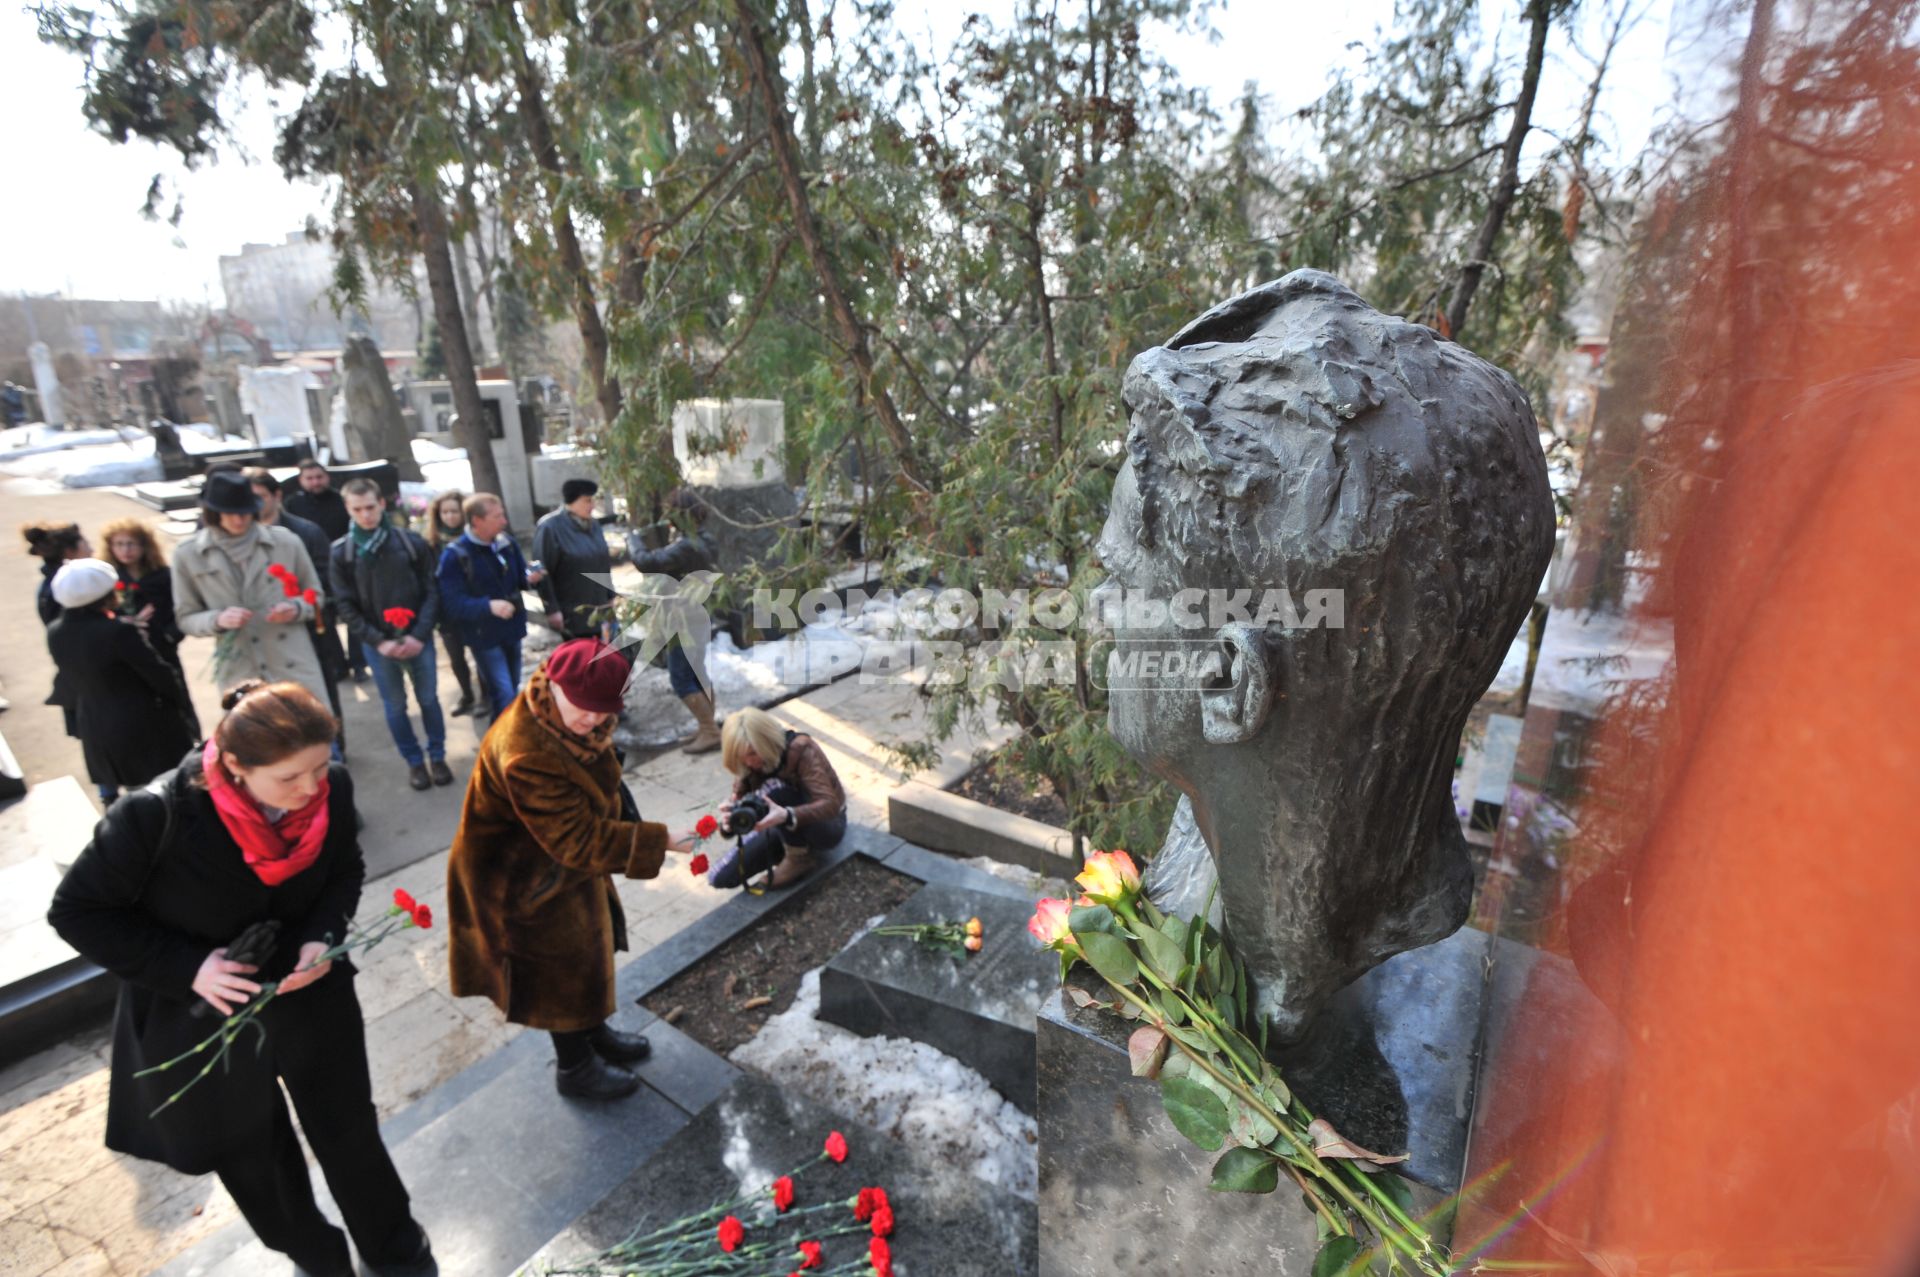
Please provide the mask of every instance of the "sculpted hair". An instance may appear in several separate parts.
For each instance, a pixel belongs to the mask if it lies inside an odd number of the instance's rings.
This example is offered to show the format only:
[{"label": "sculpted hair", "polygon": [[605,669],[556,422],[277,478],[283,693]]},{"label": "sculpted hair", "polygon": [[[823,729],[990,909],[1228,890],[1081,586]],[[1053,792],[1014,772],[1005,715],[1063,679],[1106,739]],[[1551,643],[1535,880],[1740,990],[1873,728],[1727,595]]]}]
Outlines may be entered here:
[{"label": "sculpted hair", "polygon": [[57,562],[66,558],[69,553],[82,539],[81,531],[76,523],[59,524],[48,522],[22,525],[21,531],[31,553],[48,562]]},{"label": "sculpted hair", "polygon": [[463,513],[469,525],[477,518],[486,516],[495,507],[504,506],[501,498],[494,494],[486,493],[476,493],[463,500]]},{"label": "sculpted hair", "polygon": [[281,482],[266,467],[254,466],[242,469],[241,473],[250,485],[264,489],[269,493],[279,495],[284,490]]},{"label": "sculpted hair", "polygon": [[326,706],[302,685],[288,681],[269,683],[250,679],[223,696],[222,707],[227,711],[212,736],[223,755],[230,754],[245,768],[270,765],[313,745],[332,745],[339,725]]},{"label": "sculpted hair", "polygon": [[369,496],[384,500],[384,495],[377,482],[369,478],[361,477],[350,480],[341,490],[342,497],[364,497]]},{"label": "sculpted hair", "polygon": [[126,536],[138,540],[142,546],[142,557],[133,570],[140,577],[167,566],[166,557],[149,524],[135,517],[125,517],[110,522],[100,529],[96,551],[96,557],[118,569],[118,561],[112,556],[111,543],[116,537]]}]

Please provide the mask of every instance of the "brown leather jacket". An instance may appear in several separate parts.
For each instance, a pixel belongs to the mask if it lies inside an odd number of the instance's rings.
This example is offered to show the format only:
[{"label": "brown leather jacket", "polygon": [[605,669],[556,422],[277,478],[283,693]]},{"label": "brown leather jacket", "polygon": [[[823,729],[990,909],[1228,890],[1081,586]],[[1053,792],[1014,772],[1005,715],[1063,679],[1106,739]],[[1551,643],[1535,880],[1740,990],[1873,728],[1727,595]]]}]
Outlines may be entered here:
[{"label": "brown leather jacket", "polygon": [[780,779],[797,786],[808,795],[808,801],[793,809],[795,828],[829,819],[845,810],[846,799],[840,780],[819,744],[805,733],[789,733],[787,746],[776,768],[769,772],[747,771],[736,778],[733,790],[734,798],[757,789],[770,779]]}]

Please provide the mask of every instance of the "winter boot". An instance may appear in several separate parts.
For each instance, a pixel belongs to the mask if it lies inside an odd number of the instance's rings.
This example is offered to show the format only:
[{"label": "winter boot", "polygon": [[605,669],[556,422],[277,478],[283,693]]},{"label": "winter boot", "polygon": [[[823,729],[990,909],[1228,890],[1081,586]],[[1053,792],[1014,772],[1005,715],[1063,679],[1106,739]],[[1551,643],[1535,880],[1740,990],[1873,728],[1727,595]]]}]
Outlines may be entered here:
[{"label": "winter boot", "polygon": [[705,693],[695,693],[682,698],[684,704],[697,723],[696,735],[680,750],[683,754],[698,755],[713,752],[721,746],[721,733],[715,722],[713,700]]}]

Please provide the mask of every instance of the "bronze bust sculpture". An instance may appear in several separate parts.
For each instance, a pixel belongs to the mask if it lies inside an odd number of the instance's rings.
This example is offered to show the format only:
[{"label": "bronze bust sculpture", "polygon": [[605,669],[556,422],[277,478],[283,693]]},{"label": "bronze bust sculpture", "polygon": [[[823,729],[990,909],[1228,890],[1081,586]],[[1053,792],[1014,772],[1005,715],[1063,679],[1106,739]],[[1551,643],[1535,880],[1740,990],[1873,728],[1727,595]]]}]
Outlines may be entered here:
[{"label": "bronze bust sculpture", "polygon": [[[1123,616],[1114,628],[1115,656],[1201,645],[1213,657],[1212,676],[1196,681],[1114,680],[1108,726],[1125,748],[1183,791],[1182,813],[1146,881],[1162,907],[1196,913],[1218,882],[1217,905],[1279,1043],[1297,1039],[1332,993],[1392,955],[1442,939],[1465,921],[1471,889],[1469,863],[1449,788],[1460,731],[1534,600],[1553,547],[1554,511],[1533,412],[1509,375],[1426,329],[1380,313],[1328,274],[1302,270],[1222,303],[1131,363],[1122,391],[1132,422],[1099,549],[1114,588],[1159,599],[1196,591],[1250,600],[1242,611],[1188,607],[1179,620]],[[1304,621],[1284,608],[1248,615],[1265,591],[1334,600]]]}]

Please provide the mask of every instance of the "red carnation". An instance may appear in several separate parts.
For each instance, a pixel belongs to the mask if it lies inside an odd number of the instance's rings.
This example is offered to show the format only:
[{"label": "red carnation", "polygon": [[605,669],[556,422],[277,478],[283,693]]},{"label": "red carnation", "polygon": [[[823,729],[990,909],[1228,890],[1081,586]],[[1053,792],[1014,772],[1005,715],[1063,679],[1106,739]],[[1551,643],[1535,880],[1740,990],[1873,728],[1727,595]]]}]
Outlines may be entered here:
[{"label": "red carnation", "polygon": [[717,1231],[718,1243],[723,1251],[730,1253],[740,1244],[744,1237],[744,1226],[734,1215],[729,1215],[720,1222]]},{"label": "red carnation", "polygon": [[384,610],[383,615],[384,621],[391,627],[398,630],[406,630],[414,621],[416,614],[413,610],[402,607],[395,607]]},{"label": "red carnation", "polygon": [[690,872],[697,876],[707,874],[710,862],[706,854],[698,854],[692,858],[689,864]]},{"label": "red carnation", "polygon": [[420,903],[411,912],[412,920],[415,926],[423,930],[430,929],[432,925],[432,915],[429,906]]},{"label": "red carnation", "polygon": [[837,1163],[843,1163],[846,1159],[848,1151],[846,1141],[839,1131],[831,1131],[824,1144],[825,1155]]},{"label": "red carnation", "polygon": [[871,1217],[877,1205],[877,1200],[875,1195],[879,1190],[869,1187],[862,1187],[859,1191],[854,1208],[854,1212],[857,1220],[862,1223],[866,1223]]},{"label": "red carnation", "polygon": [[314,587],[309,587],[300,592],[300,598],[311,606],[317,605],[317,591]]},{"label": "red carnation", "polygon": [[394,904],[402,910],[410,914],[414,912],[417,907],[417,902],[406,890],[397,888],[393,895]]},{"label": "red carnation", "polygon": [[703,839],[713,836],[719,829],[719,823],[713,815],[708,814],[702,816],[696,823],[695,832],[698,837]]},{"label": "red carnation", "polygon": [[893,1277],[891,1265],[890,1247],[886,1241],[880,1237],[876,1236],[870,1239],[869,1248],[869,1257],[876,1277]]},{"label": "red carnation", "polygon": [[822,1261],[822,1244],[817,1241],[802,1241],[797,1244],[804,1257],[804,1261],[798,1266],[802,1269],[814,1268],[820,1265]]},{"label": "red carnation", "polygon": [[283,582],[293,576],[291,569],[284,565],[276,563],[270,563],[266,569],[269,575]]},{"label": "red carnation", "polygon": [[773,1198],[777,1210],[784,1212],[790,1207],[794,1199],[793,1181],[790,1176],[781,1176],[773,1182],[772,1188]]},{"label": "red carnation", "polygon": [[882,1203],[874,1210],[870,1223],[871,1231],[876,1238],[890,1237],[894,1226],[894,1217],[889,1205]]}]

